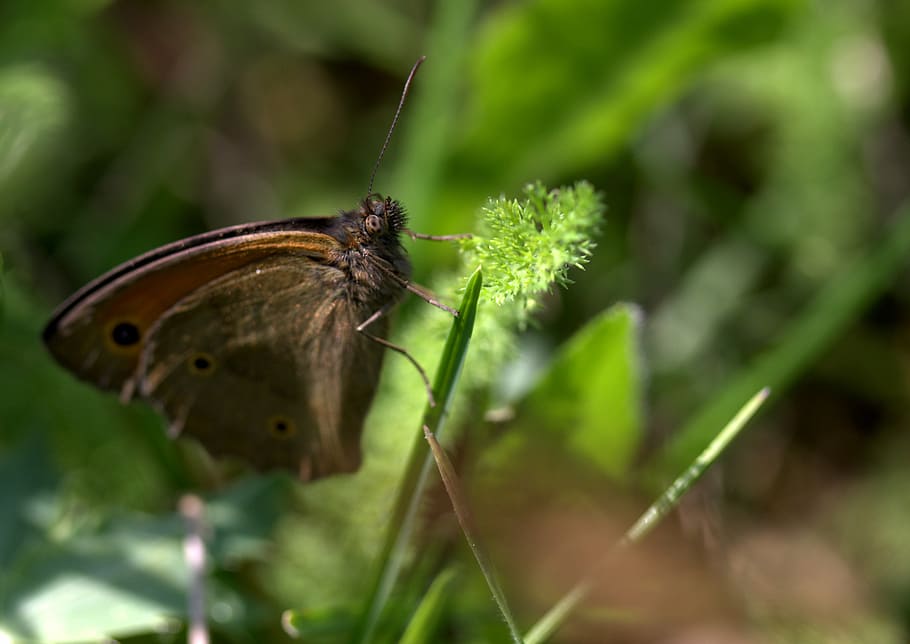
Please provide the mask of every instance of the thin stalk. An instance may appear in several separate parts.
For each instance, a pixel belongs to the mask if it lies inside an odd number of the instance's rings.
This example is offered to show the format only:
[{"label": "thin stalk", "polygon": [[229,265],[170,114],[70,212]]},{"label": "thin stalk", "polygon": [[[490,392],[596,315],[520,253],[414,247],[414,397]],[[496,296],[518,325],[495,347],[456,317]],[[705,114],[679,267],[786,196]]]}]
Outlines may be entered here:
[{"label": "thin stalk", "polygon": [[525,644],[538,644],[547,640],[585,598],[592,589],[598,572],[609,562],[619,549],[639,541],[646,535],[677,505],[679,500],[717,459],[750,420],[769,396],[771,390],[763,388],[749,400],[725,426],[684,472],[676,478],[627,531],[617,545],[608,552],[594,568],[592,572],[578,583],[543,616],[528,632],[524,639]]},{"label": "thin stalk", "polygon": [[[366,604],[349,641],[359,643],[371,642],[381,614],[403,563],[405,549],[413,529],[419,504],[433,460],[421,433],[415,432],[411,450],[389,523],[390,527],[377,561],[377,573],[367,595]],[[433,387],[437,404],[426,407],[421,425],[431,427],[436,434],[442,431],[465,358],[473,329],[482,281],[481,271],[479,267],[468,280],[459,316],[455,317],[438,366]]]},{"label": "thin stalk", "polygon": [[522,644],[522,637],[510,609],[504,592],[497,579],[492,561],[481,546],[477,538],[470,512],[457,475],[448,457],[434,435],[427,426],[424,426],[424,433],[438,468],[442,480],[465,538],[480,568],[495,602],[508,628],[512,640],[517,644]]}]

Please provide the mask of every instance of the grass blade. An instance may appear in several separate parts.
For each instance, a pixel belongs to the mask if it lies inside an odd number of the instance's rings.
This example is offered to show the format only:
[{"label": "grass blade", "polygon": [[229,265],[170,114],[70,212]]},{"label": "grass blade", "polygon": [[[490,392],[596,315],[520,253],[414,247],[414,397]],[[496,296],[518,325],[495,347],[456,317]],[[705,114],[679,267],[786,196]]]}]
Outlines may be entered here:
[{"label": "grass blade", "polygon": [[473,521],[456,472],[444,450],[428,427],[424,425],[424,432],[452,505],[458,521],[468,544],[483,574],[495,602],[508,628],[514,642],[521,644],[522,638],[508,605],[505,594],[498,582],[492,562],[480,545],[473,526]]},{"label": "grass blade", "polygon": [[421,601],[399,643],[400,644],[420,644],[433,641],[433,636],[445,601],[449,596],[457,574],[453,568],[448,568],[440,573],[435,579]]},{"label": "grass blade", "polygon": [[[433,460],[421,433],[416,432],[390,521],[390,527],[377,562],[377,574],[367,594],[367,602],[350,640],[352,642],[370,642],[382,611],[402,564],[404,550],[412,530],[418,506]],[[421,425],[430,427],[437,435],[442,429],[464,361],[473,329],[482,282],[482,271],[478,268],[468,280],[458,317],[454,319],[434,380],[433,389],[437,402],[435,407],[426,406]]]},{"label": "grass blade", "polygon": [[891,216],[893,223],[880,242],[865,256],[851,263],[831,279],[818,296],[810,302],[803,313],[787,328],[783,330],[773,346],[711,399],[669,442],[646,473],[649,481],[676,470],[689,460],[716,427],[732,414],[742,400],[762,386],[769,386],[780,394],[820,355],[893,279],[898,270],[907,265],[910,254],[910,203],[906,203]]},{"label": "grass blade", "polygon": [[541,618],[528,632],[524,640],[526,644],[539,644],[552,635],[591,590],[598,570],[606,565],[619,548],[632,544],[640,540],[654,528],[677,504],[679,500],[714,462],[750,420],[769,396],[771,390],[765,387],[749,400],[725,426],[684,472],[676,478],[627,531],[618,544],[595,567],[593,572],[574,587]]}]

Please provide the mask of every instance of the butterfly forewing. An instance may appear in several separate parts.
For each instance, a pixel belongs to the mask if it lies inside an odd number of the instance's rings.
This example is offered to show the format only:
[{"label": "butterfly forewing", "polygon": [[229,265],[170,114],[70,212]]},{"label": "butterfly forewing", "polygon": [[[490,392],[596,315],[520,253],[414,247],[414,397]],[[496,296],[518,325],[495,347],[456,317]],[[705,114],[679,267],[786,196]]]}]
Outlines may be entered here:
[{"label": "butterfly forewing", "polygon": [[[305,258],[317,259],[339,243],[329,235],[291,228],[292,221],[240,226],[194,237],[155,250],[110,271],[84,287],[61,305],[44,330],[44,340],[54,357],[81,378],[105,389],[120,391],[124,400],[132,396],[133,379],[149,328],[175,303],[213,279],[289,248]],[[271,230],[283,224],[288,230]]]}]

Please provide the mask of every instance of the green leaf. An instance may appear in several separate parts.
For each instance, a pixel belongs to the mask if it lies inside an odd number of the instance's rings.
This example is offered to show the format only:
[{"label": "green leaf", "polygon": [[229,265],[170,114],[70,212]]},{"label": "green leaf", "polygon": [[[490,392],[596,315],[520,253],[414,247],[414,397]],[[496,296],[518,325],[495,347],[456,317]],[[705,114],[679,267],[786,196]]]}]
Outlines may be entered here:
[{"label": "green leaf", "polygon": [[6,571],[11,581],[5,588],[1,631],[41,641],[78,641],[102,639],[117,634],[145,632],[165,627],[183,608],[187,577],[180,544],[181,530],[179,521],[151,521],[135,518],[118,521],[116,526],[101,533],[72,539],[58,544],[46,542],[43,548],[33,550]]},{"label": "green leaf", "polygon": [[[25,493],[22,486],[30,477],[22,470],[35,466],[34,450],[25,450],[11,467],[0,470],[15,475],[19,486],[5,485],[3,489],[27,498],[8,499],[4,506],[22,509],[15,531],[9,529],[13,522],[5,522],[2,538],[3,554],[20,553],[7,567],[0,590],[0,632],[45,641],[79,641],[155,631],[186,615],[188,577],[182,546],[185,530],[183,518],[173,513],[158,517],[135,514],[114,516],[104,529],[55,541],[50,537],[54,527],[48,519],[37,532],[32,525],[24,525],[23,517],[32,518],[43,506],[37,492],[47,493],[48,484],[30,483],[35,492]],[[291,481],[279,475],[245,479],[208,502],[203,519],[208,533],[215,535],[208,550],[209,564],[216,568],[231,567],[270,552],[270,535],[283,512]]]},{"label": "green leaf", "polygon": [[231,566],[243,561],[262,558],[271,553],[273,531],[280,518],[285,514],[294,489],[297,483],[284,473],[248,476],[210,500],[206,505],[205,521],[212,528],[213,536],[209,549],[211,559],[219,566]]},{"label": "green leaf", "polygon": [[523,432],[542,432],[558,437],[568,453],[581,460],[594,463],[600,470],[614,476],[622,476],[630,465],[641,439],[642,427],[642,367],[638,343],[641,315],[637,308],[628,304],[617,304],[591,321],[571,338],[559,351],[545,373],[518,407],[518,422]]}]

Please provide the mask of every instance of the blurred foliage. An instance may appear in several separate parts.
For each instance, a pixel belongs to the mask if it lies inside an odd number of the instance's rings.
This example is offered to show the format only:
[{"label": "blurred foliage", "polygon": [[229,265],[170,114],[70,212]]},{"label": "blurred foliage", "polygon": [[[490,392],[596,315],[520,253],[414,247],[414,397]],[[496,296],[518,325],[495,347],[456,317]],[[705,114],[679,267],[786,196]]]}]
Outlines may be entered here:
[{"label": "blurred foliage", "polygon": [[546,443],[553,452],[569,454],[580,463],[618,478],[624,477],[631,466],[642,437],[641,360],[638,334],[642,314],[633,306],[620,304],[614,306],[592,320],[561,347],[528,391],[523,393],[514,411],[515,419],[509,433],[494,448],[485,450],[483,455],[487,471],[494,475],[511,462],[519,467],[525,458],[522,452],[530,447],[525,436],[533,435],[537,443],[530,446],[534,450]]},{"label": "blurred foliage", "polygon": [[[471,484],[481,525],[522,624],[531,624],[610,546],[654,493],[762,385],[775,390],[763,416],[670,524],[606,573],[604,583],[559,635],[559,641],[707,641],[906,641],[910,632],[910,580],[900,545],[910,538],[904,503],[907,462],[910,285],[906,272],[910,231],[910,4],[888,0],[671,0],[528,0],[509,3],[339,0],[330,4],[270,0],[258,3],[115,0],[7,1],[0,5],[0,490],[6,519],[0,527],[0,635],[76,641],[118,634],[122,641],[159,642],[183,638],[185,578],[180,545],[184,527],[174,507],[195,479],[153,412],[88,388],[55,365],[41,347],[40,332],[54,305],[87,280],[145,250],[196,232],[243,221],[338,212],[362,197],[407,71],[419,54],[427,55],[375,185],[407,205],[413,230],[436,234],[477,230],[475,218],[489,198],[516,197],[528,182],[565,186],[584,179],[603,195],[609,212],[586,270],[569,270],[570,286],[545,293],[530,327],[499,336],[476,334],[450,424],[455,466]],[[270,477],[247,477],[228,489],[206,493],[211,552],[209,617],[216,642],[281,641],[281,612],[294,607],[294,626],[311,641],[341,641],[357,616],[425,394],[408,362],[390,355],[364,438],[366,459],[361,472],[301,486]],[[504,641],[505,631],[438,493],[424,501],[417,541],[381,622],[382,637],[415,641]],[[407,300],[399,310],[393,337],[433,371],[448,320],[438,311]],[[454,251],[445,244],[409,242],[418,282],[433,283],[445,301],[457,301]]]}]

